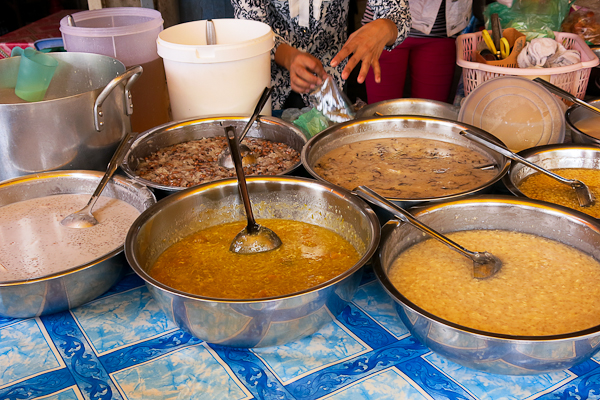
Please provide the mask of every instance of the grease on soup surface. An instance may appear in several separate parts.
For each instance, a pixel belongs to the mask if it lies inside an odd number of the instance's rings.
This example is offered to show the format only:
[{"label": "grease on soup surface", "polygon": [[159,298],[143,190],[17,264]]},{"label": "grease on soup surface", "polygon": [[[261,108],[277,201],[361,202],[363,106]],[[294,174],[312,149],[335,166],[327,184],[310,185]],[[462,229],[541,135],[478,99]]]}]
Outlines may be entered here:
[{"label": "grease on soup surface", "polygon": [[600,263],[585,253],[556,241],[524,233],[495,230],[475,230],[450,233],[446,235],[470,250],[491,252],[504,263],[499,273],[488,279],[480,280],[472,278],[472,261],[433,239],[425,240],[404,251],[394,262],[388,274],[391,282],[406,298],[425,310],[443,319],[471,328],[496,333],[514,335],[539,336],[570,333],[600,325]]},{"label": "grease on soup surface", "polygon": [[188,293],[216,298],[231,299],[244,299],[280,296],[308,289],[334,278],[356,264],[360,257],[352,245],[335,232],[322,227],[298,221],[278,219],[267,219],[257,221],[262,225],[273,230],[282,239],[282,246],[275,250],[258,254],[242,255],[230,252],[229,247],[233,239],[246,225],[246,221],[238,221],[215,226],[199,231],[182,239],[165,250],[159,257],[149,272],[154,279],[172,288]]},{"label": "grease on soup surface", "polygon": [[519,183],[518,188],[524,195],[530,198],[549,202],[571,208],[585,213],[596,218],[600,218],[600,170],[580,168],[567,168],[563,169],[552,169],[551,171],[560,176],[570,179],[576,179],[581,181],[588,186],[596,201],[593,205],[586,207],[581,207],[577,198],[576,192],[570,186],[560,182],[544,174],[537,172],[526,177]]},{"label": "grease on soup surface", "polygon": [[494,160],[474,150],[451,143],[428,139],[399,137],[367,140],[344,145],[329,152],[319,159],[314,166],[315,172],[329,182],[351,190],[360,185],[367,185],[384,197],[413,199],[445,196],[474,189],[494,178],[499,170],[483,170],[474,167],[494,163]]}]

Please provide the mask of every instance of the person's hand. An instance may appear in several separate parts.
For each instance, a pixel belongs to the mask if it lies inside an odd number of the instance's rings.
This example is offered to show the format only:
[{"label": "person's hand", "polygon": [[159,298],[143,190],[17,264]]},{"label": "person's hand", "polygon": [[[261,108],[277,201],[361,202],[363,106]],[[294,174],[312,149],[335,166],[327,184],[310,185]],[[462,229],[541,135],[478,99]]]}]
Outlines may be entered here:
[{"label": "person's hand", "polygon": [[356,65],[362,61],[361,69],[357,78],[357,83],[363,83],[371,66],[373,67],[374,76],[377,83],[381,82],[381,72],[379,64],[379,58],[385,46],[391,46],[396,40],[398,33],[396,24],[390,20],[381,18],[373,21],[364,25],[350,36],[338,54],[332,60],[330,64],[333,67],[339,65],[344,59],[352,54],[347,64],[342,72],[342,79],[346,80]]},{"label": "person's hand", "polygon": [[282,42],[277,49],[275,56],[275,61],[290,71],[291,89],[300,93],[306,93],[323,83],[327,75],[320,60],[310,54],[294,48]]}]

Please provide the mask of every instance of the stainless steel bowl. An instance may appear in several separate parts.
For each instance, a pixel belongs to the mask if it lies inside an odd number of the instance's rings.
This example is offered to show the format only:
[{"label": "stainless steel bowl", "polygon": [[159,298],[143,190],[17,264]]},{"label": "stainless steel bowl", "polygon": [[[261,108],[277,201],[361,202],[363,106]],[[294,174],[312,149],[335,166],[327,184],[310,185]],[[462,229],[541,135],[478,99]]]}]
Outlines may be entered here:
[{"label": "stainless steel bowl", "polygon": [[478,187],[461,192],[444,196],[415,199],[407,198],[387,198],[405,208],[421,203],[428,202],[444,201],[475,194],[479,194],[491,191],[491,186],[502,178],[509,166],[509,159],[460,135],[460,130],[469,129],[494,142],[503,145],[501,141],[485,131],[467,124],[449,120],[431,117],[411,116],[385,116],[387,117],[365,118],[335,125],[326,129],[309,140],[302,152],[302,162],[306,170],[318,180],[326,181],[314,170],[314,166],[320,158],[330,151],[343,145],[360,141],[372,139],[398,137],[430,139],[452,143],[475,150],[482,154],[489,156],[499,166],[493,178]]},{"label": "stainless steel bowl", "polygon": [[[593,118],[600,122],[600,115],[584,107],[577,104],[574,104],[569,107],[565,113],[565,120],[571,132],[572,141],[575,143],[588,144],[598,146],[600,146],[600,139],[593,137],[582,131],[578,127],[578,123],[585,119]],[[596,108],[600,108],[600,99],[599,100],[589,101],[587,102]],[[600,138],[600,124],[598,124],[598,135]]]},{"label": "stainless steel bowl", "polygon": [[[90,262],[58,273],[34,279],[23,281],[0,282],[0,315],[5,317],[20,318],[30,318],[62,311],[76,307],[94,299],[105,292],[120,279],[123,271],[127,264],[121,247]],[[25,176],[0,182],[0,207],[17,202],[40,197],[61,194],[92,194],[103,176],[102,172],[79,170],[49,172]],[[116,198],[127,202],[141,212],[156,202],[154,195],[144,186],[117,175],[109,182],[102,195]]]},{"label": "stainless steel bowl", "polygon": [[212,298],[189,294],[171,288],[153,279],[148,272],[159,255],[168,247],[181,238],[204,228],[236,220],[246,220],[238,192],[237,181],[232,179],[203,184],[171,195],[161,200],[142,214],[133,224],[126,239],[125,248],[126,257],[135,272],[144,279],[150,292],[165,313],[181,328],[206,342],[238,347],[263,347],[283,344],[314,333],[340,313],[356,292],[362,272],[361,268],[375,252],[379,239],[379,223],[373,211],[361,200],[351,194],[332,185],[303,178],[273,176],[269,177],[248,177],[248,186],[256,218],[281,218],[305,221],[331,229],[345,238],[357,249],[361,257],[355,265],[334,279],[307,290],[283,296],[263,299],[237,300]]},{"label": "stainless steel bowl", "polygon": [[[210,117],[208,118],[200,118],[171,122],[158,126],[143,133],[132,143],[123,160],[121,166],[124,172],[132,179],[158,191],[157,194],[170,194],[187,188],[186,187],[166,186],[139,177],[136,173],[140,160],[154,152],[162,148],[176,144],[207,137],[224,136],[223,125],[233,125],[239,134],[248,121],[248,117]],[[261,116],[258,122],[254,123],[248,132],[247,136],[287,144],[299,153],[307,141],[306,137],[298,127],[286,121],[273,117]],[[280,174],[290,174],[300,165],[300,161]]]},{"label": "stainless steel bowl", "polygon": [[[600,169],[600,148],[595,146],[588,145],[568,144],[558,144],[554,145],[545,145],[524,150],[518,153],[520,155],[530,161],[546,169],[571,168],[579,168]],[[518,188],[519,184],[528,176],[536,172],[535,170],[513,160],[510,165],[509,170],[502,180],[506,188],[513,194],[520,197],[526,197]]]},{"label": "stainless steel bowl", "polygon": [[[391,283],[387,275],[394,260],[411,245],[426,239],[420,230],[397,221],[389,221],[382,229],[382,236],[374,267],[377,278],[394,301],[397,313],[412,335],[433,351],[463,366],[495,374],[522,375],[540,374],[569,368],[591,357],[600,347],[600,326],[570,334],[539,337],[502,335],[476,330],[452,323],[425,311],[404,297]],[[600,226],[596,220],[581,213],[547,203],[509,196],[478,196],[439,204],[431,204],[412,212],[417,218],[442,233],[474,229],[501,229],[533,234],[562,242],[586,253],[600,260]]]},{"label": "stainless steel bowl", "polygon": [[379,113],[383,115],[412,115],[429,116],[453,120],[457,121],[460,108],[448,103],[433,100],[414,98],[401,98],[399,99],[387,100],[371,104],[364,107],[357,111],[356,118],[371,117],[376,116],[375,113]]}]

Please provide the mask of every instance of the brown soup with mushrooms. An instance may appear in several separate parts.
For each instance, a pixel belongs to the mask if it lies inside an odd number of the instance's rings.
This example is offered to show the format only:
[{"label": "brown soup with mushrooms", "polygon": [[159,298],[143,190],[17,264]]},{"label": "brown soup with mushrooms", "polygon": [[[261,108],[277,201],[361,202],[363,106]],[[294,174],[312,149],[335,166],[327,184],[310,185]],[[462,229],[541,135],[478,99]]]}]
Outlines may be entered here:
[{"label": "brown soup with mushrooms", "polygon": [[273,219],[258,220],[261,225],[273,230],[282,240],[282,246],[275,250],[262,253],[247,255],[236,254],[229,251],[229,246],[234,238],[246,225],[245,220],[210,227],[197,232],[172,245],[161,254],[149,272],[153,278],[170,287],[188,293],[221,299],[247,299],[279,296],[305,290],[332,279],[349,269],[361,258],[352,245],[335,232],[319,226],[293,220]]},{"label": "brown soup with mushrooms", "polygon": [[437,197],[449,195],[474,189],[494,178],[498,172],[497,169],[483,170],[475,167],[493,163],[494,160],[474,150],[451,143],[427,139],[398,137],[367,140],[347,144],[330,151],[318,160],[314,167],[315,172],[327,181],[351,190],[360,185],[366,185],[384,197],[412,199]]}]

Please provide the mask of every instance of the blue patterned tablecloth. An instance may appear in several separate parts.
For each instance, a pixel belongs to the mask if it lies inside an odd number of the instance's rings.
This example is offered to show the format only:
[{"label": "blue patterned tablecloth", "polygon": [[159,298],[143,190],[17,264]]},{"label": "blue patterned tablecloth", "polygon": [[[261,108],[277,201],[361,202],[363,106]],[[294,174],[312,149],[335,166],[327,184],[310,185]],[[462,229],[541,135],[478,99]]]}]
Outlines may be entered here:
[{"label": "blue patterned tablecloth", "polygon": [[590,360],[568,370],[539,376],[511,377],[479,373],[451,362],[429,351],[410,335],[395,313],[392,302],[368,270],[353,301],[337,319],[310,337],[284,346],[251,350],[230,348],[205,343],[181,331],[161,312],[140,278],[131,273],[102,297],[71,311],[26,320],[0,319],[0,399],[45,399],[49,400],[100,399],[386,399],[594,399],[600,398],[600,357]]}]

